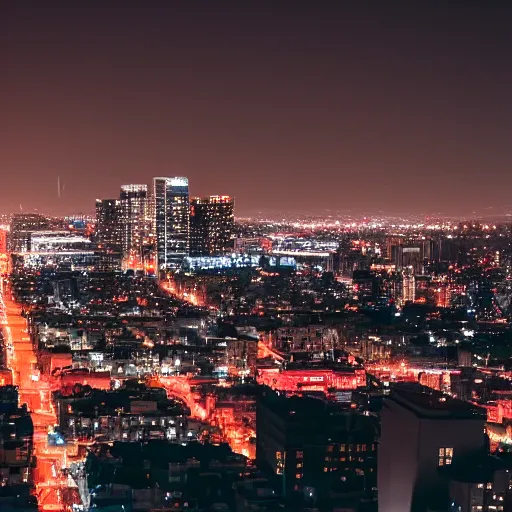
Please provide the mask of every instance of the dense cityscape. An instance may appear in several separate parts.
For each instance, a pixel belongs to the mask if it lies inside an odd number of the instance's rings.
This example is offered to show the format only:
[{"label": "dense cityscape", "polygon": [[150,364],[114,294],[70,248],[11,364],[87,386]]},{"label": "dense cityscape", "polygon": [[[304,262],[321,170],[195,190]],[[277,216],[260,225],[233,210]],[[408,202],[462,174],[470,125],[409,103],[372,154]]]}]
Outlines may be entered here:
[{"label": "dense cityscape", "polygon": [[433,511],[507,510],[512,504],[512,357],[510,345],[512,310],[512,225],[504,223],[488,224],[476,220],[415,223],[364,219],[353,223],[235,219],[234,199],[228,196],[190,197],[187,177],[157,177],[152,184],[121,185],[119,197],[96,200],[96,216],[49,217],[38,213],[17,213],[7,217],[0,235],[2,270],[2,449],[2,487],[0,501],[23,510],[98,510],[255,511],[259,510],[380,511],[419,510],[418,503]]},{"label": "dense cityscape", "polygon": [[481,2],[252,2],[49,0],[0,3],[0,512],[512,512],[512,203],[511,100],[512,4]]}]

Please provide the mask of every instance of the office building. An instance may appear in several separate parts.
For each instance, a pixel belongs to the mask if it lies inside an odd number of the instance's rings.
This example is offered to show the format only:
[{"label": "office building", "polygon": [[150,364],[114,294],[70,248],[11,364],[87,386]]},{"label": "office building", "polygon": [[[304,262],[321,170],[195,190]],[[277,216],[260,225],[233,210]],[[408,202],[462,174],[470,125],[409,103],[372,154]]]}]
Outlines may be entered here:
[{"label": "office building", "polygon": [[405,268],[412,267],[415,274],[423,274],[424,266],[423,268],[424,255],[423,257],[424,250],[423,246],[421,247],[399,247],[399,258],[397,268]]},{"label": "office building", "polygon": [[141,253],[144,240],[148,233],[150,226],[149,218],[148,195],[148,189],[147,185],[125,185],[121,186],[120,203],[121,203],[122,247],[125,257],[132,255],[138,255]]},{"label": "office building", "polygon": [[190,249],[190,231],[189,194],[188,179],[183,177],[156,177],[153,181],[154,219],[154,227],[156,238],[157,265],[160,271],[170,270],[178,268],[185,257],[189,255]]},{"label": "office building", "polygon": [[410,302],[414,302],[416,297],[416,283],[415,278],[414,271],[413,267],[407,267],[403,269],[402,278],[402,303]]},{"label": "office building", "polygon": [[430,240],[413,240],[408,242],[400,238],[392,237],[387,239],[387,257],[395,264],[397,271],[407,267],[412,266],[414,270],[415,274],[419,275],[423,274],[425,261],[430,261],[432,252],[432,244]]},{"label": "office building", "polygon": [[378,275],[374,272],[367,270],[354,270],[353,273],[353,281],[352,279],[354,295],[362,302],[369,302],[376,301],[380,295],[380,284]]},{"label": "office building", "polygon": [[288,500],[294,492],[302,492],[306,489],[320,501],[339,494],[352,493],[369,494],[376,483],[376,448],[377,426],[375,419],[350,409],[343,408],[340,404],[319,398],[293,396],[289,397],[283,394],[264,387],[257,399],[257,432],[256,461],[258,468],[281,483],[284,495]]},{"label": "office building", "polygon": [[13,215],[10,225],[9,244],[9,250],[12,252],[26,252],[31,250],[31,233],[39,231],[48,230],[50,227],[48,219],[42,215],[33,213],[23,213]]},{"label": "office building", "polygon": [[192,256],[213,256],[222,255],[233,251],[234,215],[234,200],[229,196],[212,196],[204,198],[196,198],[192,199],[190,209],[190,227],[191,245],[190,252]]},{"label": "office building", "polygon": [[96,199],[96,241],[100,247],[112,250],[118,250],[122,247],[121,204],[120,200],[114,199]]},{"label": "office building", "polygon": [[512,462],[508,454],[500,454],[493,456],[488,455],[473,459],[462,466],[454,468],[449,472],[450,484],[450,493],[451,511],[462,512],[500,512],[512,510]]},{"label": "office building", "polygon": [[426,512],[430,510],[449,510],[450,498],[449,480],[443,470],[483,451],[485,447],[484,425],[486,421],[486,414],[484,410],[462,401],[451,398],[441,393],[415,383],[403,383],[395,385],[391,394],[385,401],[381,416],[381,436],[379,444],[378,473],[379,512]]}]

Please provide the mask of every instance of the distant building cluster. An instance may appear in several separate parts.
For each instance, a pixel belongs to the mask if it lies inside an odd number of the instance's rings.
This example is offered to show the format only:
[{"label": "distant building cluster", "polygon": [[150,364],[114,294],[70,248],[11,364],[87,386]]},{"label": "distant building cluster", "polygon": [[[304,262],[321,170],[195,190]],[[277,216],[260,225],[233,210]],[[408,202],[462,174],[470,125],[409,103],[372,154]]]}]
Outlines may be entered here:
[{"label": "distant building cluster", "polygon": [[[512,226],[474,224],[432,227],[406,225],[305,227],[270,221],[233,220],[233,200],[225,196],[191,199],[186,178],[155,178],[151,186],[136,184],[121,186],[119,198],[98,200],[96,219],[81,216],[58,219],[18,212],[4,231],[2,285],[0,289],[0,323],[5,327],[0,345],[0,424],[2,428],[0,509],[8,489],[16,488],[8,502],[34,506],[31,491],[42,509],[78,509],[88,502],[91,510],[190,510],[287,511],[314,510],[321,512],[496,512],[512,510],[512,327]],[[48,420],[48,435],[41,436],[41,418]]]},{"label": "distant building cluster", "polygon": [[96,204],[96,237],[98,244],[113,251],[120,251],[130,267],[156,268],[160,271],[174,270],[180,267],[185,258],[191,256],[215,256],[224,255],[233,250],[234,224],[234,199],[229,196],[212,196],[204,198],[190,198],[188,179],[183,177],[155,177],[151,191],[147,185],[136,184],[122,185],[119,199],[97,199]]},{"label": "distant building cluster", "polygon": [[190,197],[188,179],[183,177],[155,177],[151,187],[145,184],[127,184],[121,186],[119,198],[96,199],[96,218],[91,220],[73,219],[61,219],[57,222],[37,213],[18,213],[11,217],[8,244],[3,250],[15,254],[17,263],[23,266],[38,266],[50,264],[78,269],[114,270],[124,268],[155,275],[180,269],[186,257],[221,257],[232,253],[234,246],[234,199],[229,196]]}]

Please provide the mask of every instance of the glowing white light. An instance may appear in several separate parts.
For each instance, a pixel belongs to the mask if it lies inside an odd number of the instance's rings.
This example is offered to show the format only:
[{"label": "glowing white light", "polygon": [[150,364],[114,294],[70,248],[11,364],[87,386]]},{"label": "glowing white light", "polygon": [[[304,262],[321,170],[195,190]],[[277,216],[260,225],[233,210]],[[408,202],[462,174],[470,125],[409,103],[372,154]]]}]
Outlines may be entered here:
[{"label": "glowing white light", "polygon": [[182,186],[180,187],[188,186],[188,179],[184,177],[174,177],[169,179],[171,186]]}]

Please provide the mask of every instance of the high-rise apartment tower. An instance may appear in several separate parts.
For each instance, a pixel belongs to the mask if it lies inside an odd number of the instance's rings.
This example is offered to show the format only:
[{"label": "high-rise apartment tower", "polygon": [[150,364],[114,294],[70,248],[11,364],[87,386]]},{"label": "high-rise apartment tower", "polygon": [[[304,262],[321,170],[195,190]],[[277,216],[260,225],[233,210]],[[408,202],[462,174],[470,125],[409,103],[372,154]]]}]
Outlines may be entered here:
[{"label": "high-rise apartment tower", "polygon": [[122,246],[122,234],[123,234],[121,222],[122,215],[120,199],[96,199],[96,240],[99,245],[107,249],[120,250]]},{"label": "high-rise apartment tower", "polygon": [[120,194],[121,210],[122,238],[122,246],[125,257],[129,255],[131,251],[141,253],[143,241],[149,230],[148,199],[148,189],[147,185],[130,184],[130,185],[122,185]]},{"label": "high-rise apartment tower", "polygon": [[184,258],[190,254],[190,212],[188,179],[183,177],[157,177],[153,179],[154,227],[156,237],[157,267],[162,271],[175,269],[179,267]]},{"label": "high-rise apartment tower", "polygon": [[232,197],[228,196],[211,196],[204,198],[195,198],[191,200],[190,215],[190,219],[191,245],[190,252],[192,256],[215,256],[225,254],[233,251],[234,211],[234,201]]}]

